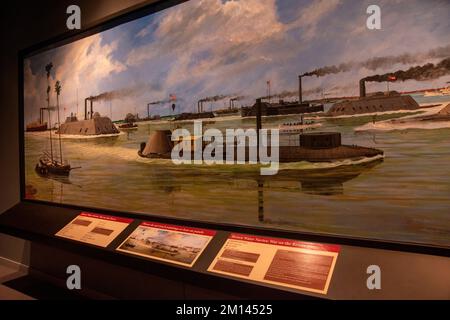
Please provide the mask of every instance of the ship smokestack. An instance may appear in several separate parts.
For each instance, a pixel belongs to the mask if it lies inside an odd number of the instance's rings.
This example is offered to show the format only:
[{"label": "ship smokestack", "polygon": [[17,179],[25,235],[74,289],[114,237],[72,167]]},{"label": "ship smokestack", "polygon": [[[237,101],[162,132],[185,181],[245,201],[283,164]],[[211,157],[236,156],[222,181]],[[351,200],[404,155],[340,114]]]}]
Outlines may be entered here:
[{"label": "ship smokestack", "polygon": [[360,98],[366,97],[366,96],[365,80],[361,79],[359,83],[360,91]]},{"label": "ship smokestack", "polygon": [[94,118],[93,117],[93,101],[92,97],[88,100],[90,100],[90,119]]},{"label": "ship smokestack", "polygon": [[87,98],[85,98],[85,109],[84,116],[84,120],[85,120],[89,119],[87,117],[87,101],[91,99]]},{"label": "ship smokestack", "polygon": [[40,118],[39,123],[42,124],[44,123],[44,108],[40,108]]},{"label": "ship smokestack", "polygon": [[256,124],[257,142],[257,154],[258,158],[257,159],[259,163],[259,155],[260,137],[260,132],[262,128],[261,107],[261,98],[258,98],[256,101]]},{"label": "ship smokestack", "polygon": [[229,101],[229,107],[230,111],[232,108],[233,110],[235,106],[234,102],[240,98],[236,97],[235,98],[231,98]]},{"label": "ship smokestack", "polygon": [[298,88],[299,94],[299,103],[300,105],[303,101],[302,100],[302,77],[300,74],[298,78],[299,80],[299,90]]}]

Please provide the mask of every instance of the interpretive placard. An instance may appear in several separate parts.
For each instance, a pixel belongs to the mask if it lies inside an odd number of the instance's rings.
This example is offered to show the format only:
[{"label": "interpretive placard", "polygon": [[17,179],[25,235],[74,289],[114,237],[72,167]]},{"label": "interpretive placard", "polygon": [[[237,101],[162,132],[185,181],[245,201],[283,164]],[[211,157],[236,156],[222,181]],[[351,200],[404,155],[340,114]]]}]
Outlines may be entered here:
[{"label": "interpretive placard", "polygon": [[163,261],[185,266],[192,267],[215,234],[216,232],[211,230],[148,222],[143,222],[116,250],[144,257]]},{"label": "interpretive placard", "polygon": [[106,247],[134,220],[132,219],[85,212],[83,212],[74,219],[56,234],[57,236],[95,245],[102,247]]},{"label": "interpretive placard", "polygon": [[286,287],[322,294],[326,294],[330,283],[340,247],[336,245],[321,244],[294,240],[239,234],[232,233],[229,237],[208,269],[208,271]]}]

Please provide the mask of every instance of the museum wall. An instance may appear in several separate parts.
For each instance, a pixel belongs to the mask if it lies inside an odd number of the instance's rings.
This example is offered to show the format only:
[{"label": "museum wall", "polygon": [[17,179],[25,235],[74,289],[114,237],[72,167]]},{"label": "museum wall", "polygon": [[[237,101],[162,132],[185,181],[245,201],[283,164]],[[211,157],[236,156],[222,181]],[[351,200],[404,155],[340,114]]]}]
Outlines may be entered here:
[{"label": "museum wall", "polygon": [[[81,7],[82,27],[93,24],[119,12],[136,6],[140,6],[153,1],[131,0],[77,0],[42,0],[40,1],[21,1],[2,3],[0,24],[1,42],[0,69],[1,67],[0,78],[1,101],[0,108],[0,137],[1,155],[0,178],[1,183],[0,202],[0,213],[15,205],[19,200],[19,169],[18,124],[18,51],[63,33],[67,32],[66,25],[66,8],[73,3]],[[0,257],[25,264],[29,262],[30,244],[22,240],[0,234]]]}]

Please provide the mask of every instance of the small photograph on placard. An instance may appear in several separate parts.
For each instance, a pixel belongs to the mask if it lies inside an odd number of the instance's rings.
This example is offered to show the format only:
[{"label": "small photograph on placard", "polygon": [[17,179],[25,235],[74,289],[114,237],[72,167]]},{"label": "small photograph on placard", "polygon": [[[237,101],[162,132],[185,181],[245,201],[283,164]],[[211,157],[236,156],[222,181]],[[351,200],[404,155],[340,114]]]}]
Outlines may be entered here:
[{"label": "small photograph on placard", "polygon": [[215,234],[215,231],[210,230],[171,225],[155,223],[143,222],[116,250],[149,258],[191,267],[196,261]]}]

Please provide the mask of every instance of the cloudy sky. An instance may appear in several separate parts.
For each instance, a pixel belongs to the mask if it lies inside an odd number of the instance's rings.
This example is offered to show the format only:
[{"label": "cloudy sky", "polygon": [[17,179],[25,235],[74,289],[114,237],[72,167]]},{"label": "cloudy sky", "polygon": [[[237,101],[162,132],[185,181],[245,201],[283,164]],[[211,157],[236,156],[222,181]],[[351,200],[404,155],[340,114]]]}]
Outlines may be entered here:
[{"label": "cloudy sky", "polygon": [[209,238],[204,236],[199,235],[182,233],[178,232],[145,227],[139,227],[135,233],[134,238],[139,240],[143,240],[156,241],[167,245],[180,246],[178,247],[188,246],[198,248],[202,248],[209,240]]},{"label": "cloudy sky", "polygon": [[[216,95],[242,95],[247,97],[238,104],[247,104],[266,94],[266,81],[271,80],[271,93],[297,89],[297,75],[320,67],[348,62],[363,61],[373,57],[394,56],[406,53],[423,57],[422,61],[412,64],[397,63],[372,70],[358,66],[346,72],[319,77],[307,77],[303,82],[304,90],[322,88],[324,92],[356,95],[358,91],[357,83],[360,78],[374,74],[404,69],[413,65],[440,61],[423,54],[433,49],[450,45],[450,0],[387,0],[383,1],[329,0],[192,0],[177,6],[29,58],[24,61],[26,123],[37,119],[40,107],[46,104],[46,86],[45,65],[51,61],[54,66],[51,76],[52,89],[56,80],[60,80],[62,84],[61,102],[65,115],[78,112],[79,118],[83,118],[85,97],[111,91],[120,92],[113,100],[96,102],[95,110],[116,120],[123,119],[128,112],[146,116],[147,103],[167,99],[171,93],[177,96],[177,111],[193,112],[199,99]],[[391,89],[402,90],[445,86],[450,77],[446,76],[432,81],[408,81],[391,84]],[[375,2],[381,7],[382,30],[369,30],[366,26],[366,8]],[[151,113],[165,115],[171,113],[170,103],[152,106]],[[222,108],[228,100],[205,104],[206,110]],[[385,84],[369,83],[367,91],[384,90]],[[56,96],[52,94],[51,104],[56,104]],[[311,94],[305,98],[318,97]]]}]

